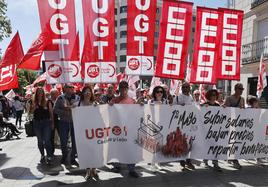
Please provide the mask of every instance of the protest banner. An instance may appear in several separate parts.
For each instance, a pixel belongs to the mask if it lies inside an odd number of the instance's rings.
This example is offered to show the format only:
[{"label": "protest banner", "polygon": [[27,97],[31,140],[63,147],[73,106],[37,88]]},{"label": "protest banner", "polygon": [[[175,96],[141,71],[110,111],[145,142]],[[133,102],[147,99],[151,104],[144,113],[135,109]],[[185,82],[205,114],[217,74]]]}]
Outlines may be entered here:
[{"label": "protest banner", "polygon": [[126,74],[131,75],[154,75],[154,34],[155,30],[156,10],[157,3],[156,0],[147,0],[143,1],[139,0],[134,1],[132,0],[128,0],[128,5],[127,28],[127,53],[126,70]]},{"label": "protest banner", "polygon": [[78,61],[71,61],[65,62],[67,61],[56,61],[52,62],[46,62],[46,70],[47,74],[46,75],[46,79],[48,84],[65,83],[71,83],[82,82],[81,73],[80,75],[81,69],[80,62]]},{"label": "protest banner", "polygon": [[84,36],[85,40],[84,45],[82,56],[82,69],[85,82],[90,83],[112,83],[116,82],[116,69],[115,46],[115,19],[114,10],[115,4],[114,0],[99,0],[101,1],[93,0],[85,0],[81,2],[83,7],[84,29]]},{"label": "protest banner", "polygon": [[197,7],[196,30],[195,34],[194,49],[193,59],[191,67],[191,76],[190,81],[191,83],[208,84],[215,84],[217,80],[217,68],[220,66],[217,66],[218,56],[218,51],[220,40],[217,40],[217,38],[221,38],[221,33],[219,27],[219,22],[223,22],[220,19],[220,15],[219,10],[205,7]]},{"label": "protest banner", "polygon": [[218,68],[217,79],[232,80],[240,80],[240,63],[242,35],[243,19],[243,11],[237,10],[228,9],[220,8],[219,11],[221,17],[218,22],[219,26],[220,33],[221,39],[219,44],[218,53],[218,59],[220,59],[218,62]]},{"label": "protest banner", "polygon": [[184,106],[154,105],[115,105],[111,106],[107,105],[80,107],[73,109],[74,128],[75,132],[79,163],[81,168],[85,168],[100,167],[109,162],[118,161],[122,163],[133,163],[144,162],[148,163],[157,162],[165,162],[179,160],[187,158],[198,159],[213,159],[217,160],[238,159],[246,159],[267,157],[268,151],[268,111],[263,109],[245,109],[214,107]]},{"label": "protest banner", "polygon": [[184,79],[186,67],[186,63],[188,47],[188,42],[190,37],[192,16],[192,10],[193,4],[188,2],[164,0],[163,2],[162,13],[160,28],[159,41],[156,66],[155,76],[163,78],[180,79]]},{"label": "protest banner", "polygon": [[75,5],[74,0],[63,0],[59,1],[43,0],[38,0],[38,6],[40,18],[40,21],[42,32],[48,32],[50,37],[48,42],[50,44],[45,47],[45,61],[57,61],[62,60],[71,61],[75,61],[79,60],[79,56],[73,56],[73,51],[78,50],[73,48],[78,47],[76,43],[76,35],[77,31],[76,28],[75,9]]}]

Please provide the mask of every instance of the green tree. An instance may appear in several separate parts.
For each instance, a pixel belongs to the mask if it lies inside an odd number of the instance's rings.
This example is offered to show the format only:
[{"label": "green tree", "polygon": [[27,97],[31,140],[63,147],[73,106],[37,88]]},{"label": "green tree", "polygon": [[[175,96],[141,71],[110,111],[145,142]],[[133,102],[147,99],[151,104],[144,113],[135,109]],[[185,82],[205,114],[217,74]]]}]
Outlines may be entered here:
[{"label": "green tree", "polygon": [[25,95],[25,91],[24,87],[26,87],[28,85],[32,84],[33,82],[37,77],[37,73],[32,71],[24,70],[22,70],[18,69],[17,72],[18,76],[19,86],[16,90],[15,88],[15,92],[20,94],[21,95]]},{"label": "green tree", "polygon": [[[7,8],[7,2],[6,4],[5,0],[0,0],[0,42],[5,38],[9,37],[12,32],[12,30],[11,23],[6,14]],[[1,53],[1,47],[0,49],[0,55]]]}]

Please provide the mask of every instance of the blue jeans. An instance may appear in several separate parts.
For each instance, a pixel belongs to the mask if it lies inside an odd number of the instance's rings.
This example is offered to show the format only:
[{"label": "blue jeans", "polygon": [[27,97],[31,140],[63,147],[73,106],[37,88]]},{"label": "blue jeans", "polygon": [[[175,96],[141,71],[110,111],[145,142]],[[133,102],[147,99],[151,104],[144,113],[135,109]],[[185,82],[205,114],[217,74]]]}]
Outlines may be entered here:
[{"label": "blue jeans", "polygon": [[51,140],[51,122],[49,119],[45,119],[43,120],[34,120],[33,122],[33,126],[35,133],[37,137],[38,143],[38,147],[41,155],[44,156],[44,147],[46,150],[48,158],[52,156],[52,148],[50,138]]},{"label": "blue jeans", "polygon": [[60,120],[59,123],[59,132],[61,145],[62,155],[62,159],[66,161],[67,159],[68,151],[67,142],[68,144],[69,131],[71,135],[71,141],[72,145],[71,150],[71,161],[75,160],[75,156],[77,153],[75,139],[73,124],[72,122],[68,122]]}]

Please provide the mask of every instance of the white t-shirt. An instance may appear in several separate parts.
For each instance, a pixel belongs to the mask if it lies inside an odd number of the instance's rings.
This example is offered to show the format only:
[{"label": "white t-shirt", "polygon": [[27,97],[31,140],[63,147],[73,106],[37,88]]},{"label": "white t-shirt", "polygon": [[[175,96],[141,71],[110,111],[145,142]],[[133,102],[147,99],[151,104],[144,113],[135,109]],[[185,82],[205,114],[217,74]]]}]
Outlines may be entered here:
[{"label": "white t-shirt", "polygon": [[24,107],[21,101],[17,100],[15,100],[13,104],[14,108],[15,106],[16,111],[19,111],[24,110]]},{"label": "white t-shirt", "polygon": [[179,105],[193,105],[194,103],[194,101],[191,95],[188,96],[183,94],[183,93],[175,97],[174,101],[173,99],[173,104],[176,105],[176,104]]}]

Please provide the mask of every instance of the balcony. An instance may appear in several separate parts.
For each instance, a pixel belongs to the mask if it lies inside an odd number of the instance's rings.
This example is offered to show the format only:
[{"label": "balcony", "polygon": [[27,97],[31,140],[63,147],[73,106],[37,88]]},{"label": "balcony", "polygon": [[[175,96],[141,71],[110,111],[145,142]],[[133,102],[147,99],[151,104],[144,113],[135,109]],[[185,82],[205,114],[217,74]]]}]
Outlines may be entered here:
[{"label": "balcony", "polygon": [[268,2],[268,0],[252,0],[251,7],[251,9],[253,9],[259,6],[260,5],[264,4],[262,3]]},{"label": "balcony", "polygon": [[261,54],[263,53],[266,58],[268,57],[268,38],[261,40],[248,44],[242,46],[242,64],[248,64],[258,62],[260,61]]}]

